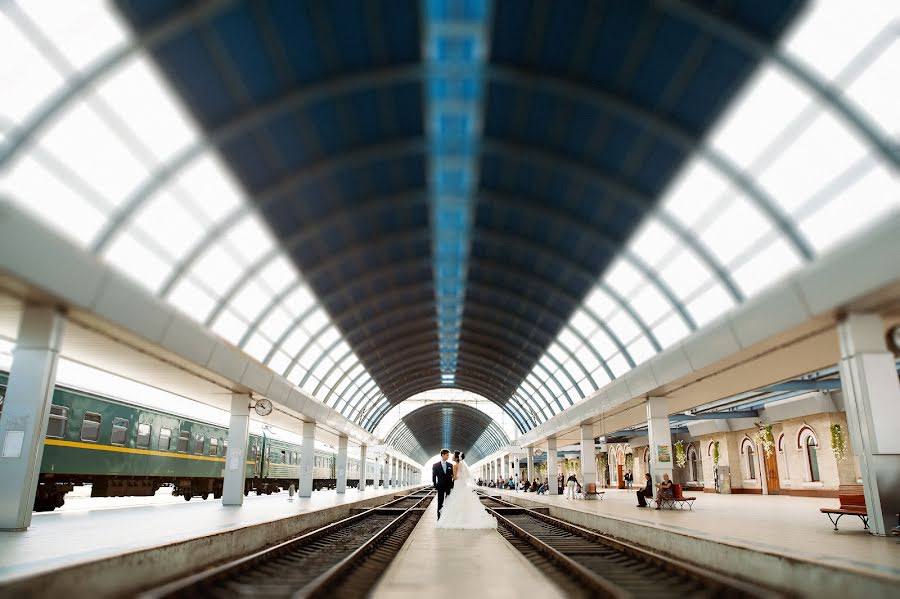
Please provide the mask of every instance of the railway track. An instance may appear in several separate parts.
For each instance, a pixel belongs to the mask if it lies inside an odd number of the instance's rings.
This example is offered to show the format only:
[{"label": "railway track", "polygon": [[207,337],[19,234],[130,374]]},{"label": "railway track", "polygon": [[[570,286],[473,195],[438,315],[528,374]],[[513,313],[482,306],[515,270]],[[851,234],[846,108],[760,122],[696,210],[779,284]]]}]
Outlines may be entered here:
[{"label": "railway track", "polygon": [[144,599],[187,597],[263,597],[267,598],[364,597],[385,570],[416,525],[433,498],[433,491],[419,490],[381,506],[373,508],[255,553],[203,571],[187,578],[145,591],[139,598]]},{"label": "railway track", "polygon": [[482,503],[498,520],[498,531],[532,563],[574,596],[623,598],[632,597],[716,597],[739,598],[779,596],[775,591],[747,584],[581,527],[550,516],[496,498],[482,495]]}]

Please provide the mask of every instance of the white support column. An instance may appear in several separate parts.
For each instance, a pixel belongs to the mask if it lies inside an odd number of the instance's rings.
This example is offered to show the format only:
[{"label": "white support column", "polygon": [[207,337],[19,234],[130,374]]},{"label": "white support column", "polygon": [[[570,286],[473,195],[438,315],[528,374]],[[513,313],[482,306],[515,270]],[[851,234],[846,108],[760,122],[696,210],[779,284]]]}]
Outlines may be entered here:
[{"label": "white support column", "polygon": [[397,461],[396,457],[391,457],[390,475],[390,488],[397,488]]},{"label": "white support column", "polygon": [[534,458],[533,447],[527,447],[527,474],[529,482],[534,480]]},{"label": "white support column", "polygon": [[0,521],[0,530],[25,530],[30,526],[39,480],[40,469],[53,394],[59,352],[66,318],[53,307],[25,305],[19,326],[0,424]]},{"label": "white support column", "polygon": [[231,399],[231,413],[228,432],[228,447],[224,472],[222,504],[232,506],[241,506],[244,498],[247,452],[249,437],[249,423],[250,399],[249,395],[234,393]]},{"label": "white support column", "polygon": [[[367,446],[363,444],[364,445],[360,445],[360,476],[358,486],[358,491],[363,491],[366,489],[367,473]],[[373,481],[377,489],[377,480]],[[377,478],[377,471],[376,473],[376,480]]]},{"label": "white support column", "polygon": [[342,435],[338,437],[338,449],[336,467],[336,494],[345,494],[347,485],[348,445],[348,437]]},{"label": "white support column", "polygon": [[599,482],[596,464],[594,436],[592,424],[581,425],[581,452],[580,461],[582,473],[582,485],[585,486],[589,483],[595,483]]},{"label": "white support column", "polygon": [[298,497],[311,497],[313,486],[314,463],[315,453],[315,438],[316,422],[304,422],[302,428],[302,444],[301,463],[298,490]]},{"label": "white support column", "polygon": [[547,477],[548,489],[547,493],[551,495],[558,495],[558,483],[557,478],[558,474],[557,451],[557,443],[556,439],[547,439]]},{"label": "white support column", "polygon": [[[900,391],[894,357],[885,347],[882,319],[877,314],[850,314],[838,325],[841,353],[840,372],[848,426],[848,434],[854,454],[859,458],[868,522],[872,534],[886,536],[900,504],[900,435],[897,430],[900,419]],[[825,433],[820,432],[820,448],[824,446],[821,438]]]},{"label": "white support column", "polygon": [[[662,482],[662,474],[668,474],[672,479],[673,469],[673,450],[671,438],[671,431],[669,423],[667,402],[664,397],[652,397],[648,399],[647,410],[650,462],[650,472],[655,484]],[[661,453],[669,461],[660,461]]]}]

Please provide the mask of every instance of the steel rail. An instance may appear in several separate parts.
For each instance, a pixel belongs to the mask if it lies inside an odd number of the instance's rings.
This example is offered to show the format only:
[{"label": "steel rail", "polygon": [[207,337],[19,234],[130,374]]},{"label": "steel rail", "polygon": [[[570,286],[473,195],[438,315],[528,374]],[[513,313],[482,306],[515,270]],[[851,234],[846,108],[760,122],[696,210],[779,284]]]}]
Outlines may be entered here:
[{"label": "steel rail", "polygon": [[[362,556],[360,549],[369,545],[376,538],[383,537],[385,532],[390,532],[416,510],[421,503],[431,498],[432,493],[418,495],[425,487],[414,490],[405,496],[397,497],[384,505],[376,506],[275,545],[202,571],[183,579],[176,580],[148,590],[137,595],[139,599],[158,599],[171,596],[179,596],[197,585],[208,585],[223,581],[236,575],[242,574],[269,560],[277,558],[292,550],[302,548],[359,523],[385,509],[411,498],[419,498],[413,506],[397,514],[396,518],[377,532],[374,537],[336,564],[341,566],[351,555],[356,559]],[[307,584],[311,584],[317,581],[318,577]],[[326,573],[334,569],[333,565]]]}]

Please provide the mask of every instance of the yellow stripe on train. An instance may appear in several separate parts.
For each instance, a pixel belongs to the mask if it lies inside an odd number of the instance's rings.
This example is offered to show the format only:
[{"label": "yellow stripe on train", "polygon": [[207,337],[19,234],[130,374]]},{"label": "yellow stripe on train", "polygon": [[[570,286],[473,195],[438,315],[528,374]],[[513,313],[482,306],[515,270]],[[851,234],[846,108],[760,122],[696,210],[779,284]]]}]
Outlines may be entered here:
[{"label": "yellow stripe on train", "polygon": [[[113,446],[101,445],[92,443],[68,441],[57,439],[45,439],[45,445],[76,448],[100,451],[104,451],[163,457],[209,461],[225,462],[225,458],[219,457],[196,455],[159,451]],[[246,463],[253,466],[256,462],[248,460]]]}]

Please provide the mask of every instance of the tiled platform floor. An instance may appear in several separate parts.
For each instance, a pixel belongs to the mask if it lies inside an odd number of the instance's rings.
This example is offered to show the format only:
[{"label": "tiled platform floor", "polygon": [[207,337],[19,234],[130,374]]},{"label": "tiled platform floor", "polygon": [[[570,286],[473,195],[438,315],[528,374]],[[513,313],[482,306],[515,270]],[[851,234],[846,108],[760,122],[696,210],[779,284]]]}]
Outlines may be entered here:
[{"label": "tiled platform floor", "polygon": [[440,530],[436,528],[436,502],[434,500],[372,594],[373,599],[418,599],[425,596],[431,599],[454,599],[484,597],[495,599],[521,599],[525,598],[562,599],[562,593],[517,551],[496,530]]},{"label": "tiled platform floor", "polygon": [[[568,500],[562,495],[553,496],[500,490],[499,494],[522,497],[535,501],[665,529],[718,542],[855,570],[900,579],[900,545],[895,538],[874,536],[867,532],[858,518],[843,517],[839,523],[839,530],[835,532],[827,516],[819,511],[820,507],[838,507],[838,499],[782,496],[740,495],[723,495],[695,492],[684,493],[698,497],[691,510],[660,510],[636,507],[636,490],[606,489],[603,501]],[[498,494],[496,489],[484,489],[492,494]]]},{"label": "tiled platform floor", "polygon": [[362,492],[352,488],[340,496],[334,491],[318,491],[310,498],[288,500],[286,492],[270,496],[247,496],[242,507],[222,505],[221,500],[196,501],[142,506],[42,513],[34,515],[31,528],[23,532],[0,532],[0,581],[54,569],[75,563],[82,563],[139,549],[148,548],[315,511],[341,504],[400,492],[411,487],[396,489],[368,489]]}]

